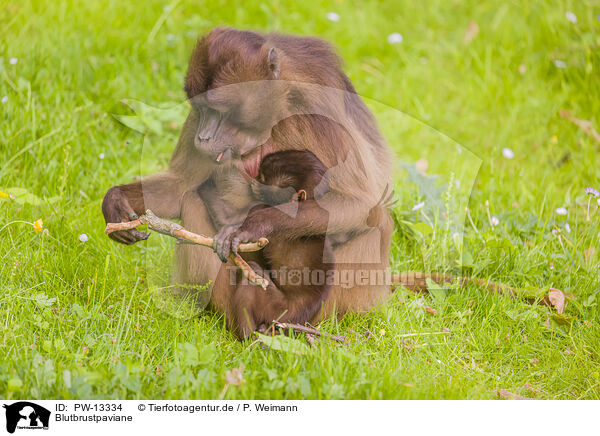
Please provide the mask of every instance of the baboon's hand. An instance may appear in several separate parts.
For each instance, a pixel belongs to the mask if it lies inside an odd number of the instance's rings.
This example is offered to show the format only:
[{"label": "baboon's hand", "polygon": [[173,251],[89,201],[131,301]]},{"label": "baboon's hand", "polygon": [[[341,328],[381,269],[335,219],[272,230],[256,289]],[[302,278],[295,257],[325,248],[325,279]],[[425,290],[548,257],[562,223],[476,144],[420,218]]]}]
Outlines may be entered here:
[{"label": "baboon's hand", "polygon": [[231,237],[240,227],[239,223],[232,225],[226,225],[221,228],[214,238],[213,247],[214,252],[217,254],[222,262],[227,262],[230,253],[231,247]]},{"label": "baboon's hand", "polygon": [[[119,187],[112,187],[106,194],[103,200],[102,209],[106,223],[115,223],[131,221],[139,217],[132,208],[127,198]],[[110,238],[118,242],[131,245],[141,240],[147,239],[151,234],[142,232],[135,229],[114,232],[109,234]]]},{"label": "baboon's hand", "polygon": [[271,232],[271,228],[267,222],[261,222],[258,220],[252,219],[252,214],[240,228],[234,231],[230,236],[230,248],[234,255],[238,255],[238,248],[241,243],[258,241],[261,238],[266,237],[268,238]]}]

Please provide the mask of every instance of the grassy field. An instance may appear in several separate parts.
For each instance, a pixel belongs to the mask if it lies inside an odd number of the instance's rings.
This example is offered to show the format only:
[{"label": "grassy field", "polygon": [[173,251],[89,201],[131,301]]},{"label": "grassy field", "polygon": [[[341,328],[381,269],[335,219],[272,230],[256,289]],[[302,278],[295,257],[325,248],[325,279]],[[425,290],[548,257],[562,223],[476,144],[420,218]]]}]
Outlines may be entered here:
[{"label": "grassy field", "polygon": [[[0,207],[0,398],[51,398],[460,399],[495,399],[498,388],[540,399],[600,399],[600,279],[600,212],[594,198],[588,213],[587,186],[600,189],[599,142],[559,114],[562,108],[600,128],[600,4],[596,1],[510,2],[408,1],[224,2],[39,2],[3,0],[0,13],[0,183]],[[336,45],[359,92],[371,104],[398,159],[395,214],[398,225],[393,248],[394,266],[400,270],[458,270],[525,289],[558,287],[569,296],[564,313],[519,299],[490,295],[478,287],[438,289],[421,296],[398,290],[391,303],[368,314],[324,323],[320,328],[350,338],[343,346],[324,340],[311,349],[302,338],[278,341],[271,350],[256,342],[240,343],[225,329],[223,318],[209,313],[179,318],[160,308],[145,274],[159,245],[168,243],[155,234],[148,243],[126,248],[107,239],[99,204],[108,187],[165,167],[181,124],[184,78],[188,57],[198,35],[218,25],[322,36]],[[166,110],[147,109],[144,136],[116,121],[112,113],[132,114],[123,98]],[[437,200],[457,217],[453,228],[426,209],[412,210],[423,199],[428,206]],[[427,165],[427,178],[408,171],[399,163]],[[388,34],[401,33],[402,43],[390,44]],[[242,367],[242,382],[227,371]],[[337,12],[339,21],[328,19],[327,12]],[[139,115],[141,104],[128,103]]]}]

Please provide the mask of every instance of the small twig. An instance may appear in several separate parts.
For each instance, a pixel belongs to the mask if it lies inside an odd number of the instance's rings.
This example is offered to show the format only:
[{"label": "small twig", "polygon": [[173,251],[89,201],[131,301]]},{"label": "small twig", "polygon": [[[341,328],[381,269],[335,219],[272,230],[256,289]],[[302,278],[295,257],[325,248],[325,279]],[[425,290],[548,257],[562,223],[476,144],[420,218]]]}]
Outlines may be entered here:
[{"label": "small twig", "polygon": [[600,143],[600,134],[593,127],[592,123],[587,120],[578,119],[572,115],[571,111],[565,110],[561,110],[559,113],[561,117],[570,121],[577,126],[583,130],[586,134],[590,136],[598,142]]},{"label": "small twig", "polygon": [[306,338],[311,348],[317,348],[316,343],[315,344],[316,339],[314,335],[309,333],[306,333]]},{"label": "small twig", "polygon": [[276,327],[288,330],[292,330],[302,332],[306,334],[310,334],[316,336],[321,336],[330,338],[339,342],[345,342],[346,340],[345,336],[334,335],[324,332],[322,332],[314,328],[303,326],[299,324],[287,323],[277,321],[273,321],[273,326]]},{"label": "small twig", "polygon": [[307,326],[315,330],[319,330],[316,327],[309,322],[307,322],[306,321],[305,326]]},{"label": "small twig", "polygon": [[[191,232],[187,230],[182,226],[176,223],[157,217],[151,210],[147,210],[145,214],[133,221],[121,223],[108,223],[104,232],[107,234],[117,231],[129,230],[145,224],[148,225],[149,229],[161,234],[174,237],[181,241],[213,248],[213,238]],[[239,267],[248,281],[265,289],[269,284],[268,280],[259,275],[238,255],[231,253],[229,257],[235,265]],[[260,250],[269,243],[266,238],[260,238],[259,241],[239,244],[238,252],[252,252]]]}]

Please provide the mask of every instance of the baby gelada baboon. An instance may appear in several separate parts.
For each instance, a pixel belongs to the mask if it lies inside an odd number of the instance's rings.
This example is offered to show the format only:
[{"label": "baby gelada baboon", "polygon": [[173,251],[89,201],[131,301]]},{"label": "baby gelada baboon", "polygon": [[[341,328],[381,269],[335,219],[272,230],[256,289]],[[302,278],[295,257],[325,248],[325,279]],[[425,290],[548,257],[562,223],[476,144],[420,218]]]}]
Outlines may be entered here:
[{"label": "baby gelada baboon", "polygon": [[[260,265],[253,261],[249,262],[256,271],[267,270],[271,282],[266,291],[252,284],[244,283],[238,285],[234,295],[234,312],[236,319],[238,336],[244,340],[256,330],[263,331],[275,320],[294,323],[304,323],[313,319],[328,296],[331,286],[327,279],[334,268],[332,249],[324,234],[297,238],[285,233],[278,233],[270,236],[269,243],[263,250],[264,264]],[[252,185],[253,195],[260,204],[252,208],[248,216],[266,208],[275,208],[283,203],[317,201],[328,191],[327,169],[312,152],[291,150],[272,153],[262,159],[256,180]],[[231,241],[232,249],[236,250],[239,241]],[[320,213],[327,215],[327,211],[320,208]],[[243,231],[243,224],[239,230]]]}]

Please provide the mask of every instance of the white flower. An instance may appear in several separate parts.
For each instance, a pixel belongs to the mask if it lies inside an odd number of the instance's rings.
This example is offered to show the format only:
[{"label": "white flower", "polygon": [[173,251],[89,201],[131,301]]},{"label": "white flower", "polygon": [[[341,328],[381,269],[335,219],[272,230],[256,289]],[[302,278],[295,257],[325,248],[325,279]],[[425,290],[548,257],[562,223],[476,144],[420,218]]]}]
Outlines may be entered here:
[{"label": "white flower", "polygon": [[600,198],[598,198],[597,201],[598,206],[600,207]]},{"label": "white flower", "polygon": [[100,158],[98,159],[102,159],[101,160],[105,158],[105,154],[104,153],[100,153],[98,157]]},{"label": "white flower", "polygon": [[560,60],[553,60],[554,65],[558,68],[562,69],[566,68],[566,63],[564,61]]},{"label": "white flower", "polygon": [[84,243],[88,241],[88,236],[85,234],[80,234],[78,238],[80,242],[83,242]]},{"label": "white flower", "polygon": [[503,148],[502,151],[503,156],[508,159],[513,159],[514,157],[514,152],[509,148]]},{"label": "white flower", "polygon": [[403,37],[400,33],[394,32],[394,33],[389,34],[387,39],[390,44],[395,44],[402,43],[403,39]]},{"label": "white flower", "polygon": [[10,58],[9,62],[12,66],[13,65],[17,64],[18,60],[17,58],[13,57],[14,58]]},{"label": "white flower", "polygon": [[557,207],[556,212],[557,214],[563,216],[568,214],[568,212],[566,208],[562,207],[558,208]]},{"label": "white flower", "polygon": [[340,18],[340,17],[337,13],[333,12],[329,12],[328,14],[327,12],[327,19],[328,19],[333,22],[339,22]]},{"label": "white flower", "polygon": [[425,202],[423,201],[415,205],[412,209],[412,211],[417,211],[423,208],[425,204]]},{"label": "white flower", "polygon": [[499,220],[496,216],[492,216],[490,220],[491,225],[494,227],[499,225]]},{"label": "white flower", "polygon": [[167,41],[173,41],[177,38],[176,37],[174,34],[170,33],[169,32],[166,36]]},{"label": "white flower", "polygon": [[7,96],[3,96],[1,100],[2,103],[6,103],[8,101],[8,97]]},{"label": "white flower", "polygon": [[566,14],[566,19],[572,23],[577,23],[577,16],[573,13],[569,11],[566,11],[565,16]]},{"label": "white flower", "polygon": [[571,233],[571,228],[569,224],[567,223],[565,223],[565,226],[564,226],[567,233]]}]

